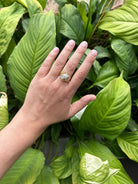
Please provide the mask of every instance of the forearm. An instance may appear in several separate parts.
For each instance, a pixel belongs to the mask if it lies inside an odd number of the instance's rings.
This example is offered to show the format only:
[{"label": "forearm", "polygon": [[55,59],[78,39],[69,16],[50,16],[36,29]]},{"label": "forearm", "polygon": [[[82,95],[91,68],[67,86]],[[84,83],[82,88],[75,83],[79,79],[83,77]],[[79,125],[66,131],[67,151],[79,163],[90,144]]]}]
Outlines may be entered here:
[{"label": "forearm", "polygon": [[0,180],[2,177],[13,164],[21,155],[27,148],[31,146],[34,142],[41,134],[44,130],[45,129],[41,127],[40,123],[35,121],[36,120],[30,120],[27,114],[24,114],[21,109],[11,122],[1,131],[0,132],[0,160],[2,161],[0,164]]}]

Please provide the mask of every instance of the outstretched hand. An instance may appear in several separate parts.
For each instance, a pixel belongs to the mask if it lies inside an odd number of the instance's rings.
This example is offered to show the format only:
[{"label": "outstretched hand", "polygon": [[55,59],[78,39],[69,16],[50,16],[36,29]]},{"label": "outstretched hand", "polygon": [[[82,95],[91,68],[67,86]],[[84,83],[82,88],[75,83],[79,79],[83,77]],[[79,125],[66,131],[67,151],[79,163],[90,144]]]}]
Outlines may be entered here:
[{"label": "outstretched hand", "polygon": [[[29,87],[22,110],[28,115],[31,120],[39,121],[44,128],[54,123],[62,121],[67,119],[73,116],[91,101],[97,98],[93,95],[87,95],[83,97],[79,100],[71,104],[72,99],[75,93],[81,84],[84,80],[90,69],[95,59],[97,54],[97,50],[92,50],[87,56],[82,64],[76,72],[76,68],[86,50],[88,45],[85,41],[80,44],[72,56],[68,59],[75,46],[75,42],[71,39],[66,45],[58,57],[59,49],[56,47],[51,51],[41,66],[36,75],[32,81]],[[66,72],[70,77],[70,81],[65,81],[61,80],[60,76],[62,71]]]}]

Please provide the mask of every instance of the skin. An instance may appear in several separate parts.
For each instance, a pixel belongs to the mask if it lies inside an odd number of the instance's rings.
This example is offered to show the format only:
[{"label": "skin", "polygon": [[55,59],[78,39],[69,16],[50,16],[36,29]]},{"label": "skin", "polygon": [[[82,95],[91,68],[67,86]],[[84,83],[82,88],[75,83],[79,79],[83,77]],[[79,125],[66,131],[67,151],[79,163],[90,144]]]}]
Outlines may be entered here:
[{"label": "skin", "polygon": [[[30,85],[23,105],[16,115],[12,120],[0,133],[0,172],[0,180],[8,170],[14,163],[24,152],[27,148],[31,146],[34,142],[42,133],[47,127],[57,122],[61,122],[72,117],[73,116],[84,107],[91,101],[96,99],[95,95],[87,95],[83,97],[79,100],[71,104],[72,98],[79,87],[84,80],[93,63],[95,59],[97,54],[96,50],[92,50],[85,59],[84,61],[77,71],[75,73],[75,70],[79,62],[86,50],[88,45],[85,41],[80,44],[74,53],[68,61],[67,60],[75,46],[75,42],[72,40],[70,40],[58,56],[59,50],[57,47],[52,50],[47,57],[43,63],[35,76],[32,81]],[[65,82],[60,79],[60,74],[63,70],[68,73],[71,77],[70,81]]]}]

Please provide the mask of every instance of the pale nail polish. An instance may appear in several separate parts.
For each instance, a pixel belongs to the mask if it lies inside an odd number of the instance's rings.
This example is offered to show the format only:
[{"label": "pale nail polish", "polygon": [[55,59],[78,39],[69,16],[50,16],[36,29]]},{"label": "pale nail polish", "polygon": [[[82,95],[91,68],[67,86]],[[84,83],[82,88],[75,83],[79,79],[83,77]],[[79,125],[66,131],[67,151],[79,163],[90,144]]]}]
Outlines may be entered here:
[{"label": "pale nail polish", "polygon": [[71,47],[75,46],[75,41],[74,40],[70,40],[68,43]]},{"label": "pale nail polish", "polygon": [[91,56],[92,54],[95,58],[97,56],[97,52],[94,48],[91,52]]},{"label": "pale nail polish", "polygon": [[89,45],[88,44],[86,41],[83,41],[81,44],[82,47],[85,48]]},{"label": "pale nail polish", "polygon": [[56,47],[51,51],[56,52],[60,49],[57,47]]}]

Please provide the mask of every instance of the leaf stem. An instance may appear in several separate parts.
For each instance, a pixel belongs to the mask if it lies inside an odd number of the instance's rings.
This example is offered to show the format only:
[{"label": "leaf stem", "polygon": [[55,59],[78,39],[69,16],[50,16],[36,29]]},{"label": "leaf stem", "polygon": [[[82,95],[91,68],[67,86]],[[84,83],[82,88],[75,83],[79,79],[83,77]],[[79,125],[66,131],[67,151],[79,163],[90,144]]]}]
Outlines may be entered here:
[{"label": "leaf stem", "polygon": [[110,0],[110,1],[103,12],[97,23],[92,32],[88,41],[89,44],[90,42],[90,41],[96,30],[101,20],[105,14],[106,11],[112,2],[114,0]]}]

